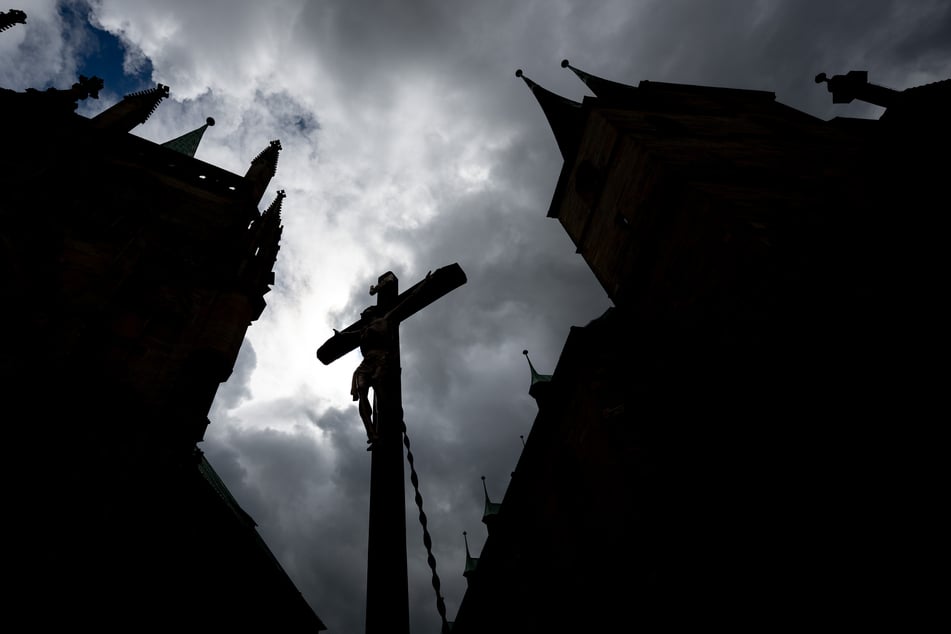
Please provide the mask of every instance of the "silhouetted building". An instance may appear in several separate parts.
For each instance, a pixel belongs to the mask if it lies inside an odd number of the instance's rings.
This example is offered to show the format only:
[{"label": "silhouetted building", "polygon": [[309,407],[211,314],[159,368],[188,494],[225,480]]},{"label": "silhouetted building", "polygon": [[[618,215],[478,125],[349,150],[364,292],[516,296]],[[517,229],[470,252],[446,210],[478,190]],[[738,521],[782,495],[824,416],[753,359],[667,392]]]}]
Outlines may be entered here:
[{"label": "silhouetted building", "polygon": [[904,626],[927,620],[925,607],[938,596],[926,570],[939,560],[945,523],[932,508],[940,493],[933,450],[943,436],[929,413],[940,406],[935,374],[918,356],[947,350],[940,326],[947,314],[935,293],[945,286],[944,216],[936,207],[949,166],[948,154],[930,151],[948,144],[951,80],[898,92],[869,84],[863,72],[825,79],[837,102],[863,98],[888,108],[878,120],[836,118],[826,122],[779,103],[767,92],[643,81],[636,87],[610,82],[564,63],[597,95],[576,103],[548,91],[519,72],[543,108],[565,161],[547,215],[560,221],[615,306],[583,328],[573,328],[539,406],[539,413],[473,572],[467,557],[468,587],[453,632],[646,631],[721,627],[763,630],[790,624],[813,627]]},{"label": "silhouetted building", "polygon": [[282,191],[262,215],[256,208],[276,169],[280,144],[275,140],[255,158],[244,176],[231,173],[192,157],[204,127],[162,146],[128,133],[147,118],[169,92],[165,85],[131,95],[91,119],[75,114],[77,100],[97,96],[102,80],[82,78],[70,90],[0,90],[0,109],[7,127],[0,159],[3,199],[0,205],[0,286],[5,301],[1,324],[6,339],[0,359],[0,377],[6,410],[5,511],[8,546],[3,568],[8,621],[30,629],[91,629],[98,631],[181,629],[300,632],[325,629],[256,532],[254,521],[240,508],[198,449],[218,385],[229,377],[246,330],[264,309],[280,240]]}]

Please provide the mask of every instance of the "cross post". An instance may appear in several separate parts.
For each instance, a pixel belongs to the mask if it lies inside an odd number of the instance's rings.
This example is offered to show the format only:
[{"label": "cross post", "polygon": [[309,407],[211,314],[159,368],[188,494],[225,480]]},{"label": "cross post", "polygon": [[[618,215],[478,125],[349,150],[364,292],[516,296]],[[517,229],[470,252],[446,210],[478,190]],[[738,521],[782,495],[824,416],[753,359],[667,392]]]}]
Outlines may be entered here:
[{"label": "cross post", "polygon": [[[365,358],[354,377],[354,398],[357,399],[358,373],[363,372],[360,380],[369,382],[374,391],[373,424],[377,438],[372,444],[366,611],[366,634],[409,634],[409,624],[404,475],[402,442],[403,424],[399,355],[399,323],[466,282],[466,275],[456,263],[431,272],[422,280],[402,294],[398,293],[398,280],[391,271],[380,276],[377,285],[370,288],[370,294],[377,297],[376,311],[365,310],[361,319],[328,339],[317,351],[318,360],[327,365],[359,346]],[[380,371],[363,369],[374,358],[385,359],[377,364]]]}]

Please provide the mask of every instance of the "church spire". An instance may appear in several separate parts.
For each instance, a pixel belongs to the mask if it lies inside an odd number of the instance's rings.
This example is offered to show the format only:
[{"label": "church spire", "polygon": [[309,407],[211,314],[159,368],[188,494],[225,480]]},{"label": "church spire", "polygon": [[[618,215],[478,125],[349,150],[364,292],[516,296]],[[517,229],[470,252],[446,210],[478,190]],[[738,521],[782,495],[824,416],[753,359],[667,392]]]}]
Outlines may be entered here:
[{"label": "church spire", "polygon": [[262,216],[263,217],[273,216],[279,224],[281,218],[282,202],[285,197],[286,199],[286,194],[285,190],[278,190],[275,198]]},{"label": "church spire", "polygon": [[531,373],[531,383],[529,389],[529,394],[537,401],[542,397],[547,390],[552,379],[552,375],[544,375],[537,372],[529,358],[527,350],[523,350],[523,354],[527,358]]},{"label": "church spire", "polygon": [[515,75],[527,84],[539,103],[552,129],[562,156],[566,160],[575,149],[580,138],[582,119],[581,104],[558,95],[542,87],[523,74],[523,70],[517,69]]},{"label": "church spire", "polygon": [[91,119],[96,127],[125,132],[129,132],[135,127],[145,122],[156,109],[161,100],[169,96],[169,87],[158,83],[156,87],[126,95],[121,101]]},{"label": "church spire", "polygon": [[249,182],[251,199],[256,203],[260,200],[276,172],[279,153],[282,148],[279,140],[272,140],[269,145],[254,158],[245,176]]},{"label": "church spire", "polygon": [[162,144],[162,146],[172,149],[188,156],[194,157],[204,133],[207,128],[215,125],[215,120],[211,117],[207,117],[205,124],[196,129]]},{"label": "church spire", "polygon": [[571,65],[567,59],[561,61],[561,68],[569,68],[598,98],[611,101],[628,101],[637,94],[637,88],[624,84],[601,78],[590,74]]}]

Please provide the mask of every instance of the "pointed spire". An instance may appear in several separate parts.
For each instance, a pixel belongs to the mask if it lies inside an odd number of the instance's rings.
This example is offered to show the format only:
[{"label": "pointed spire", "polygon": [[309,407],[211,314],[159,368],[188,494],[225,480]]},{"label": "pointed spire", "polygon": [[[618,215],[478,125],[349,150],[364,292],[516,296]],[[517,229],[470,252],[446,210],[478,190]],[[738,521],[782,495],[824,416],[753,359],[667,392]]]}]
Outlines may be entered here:
[{"label": "pointed spire", "polygon": [[286,197],[286,193],[283,189],[277,191],[276,196],[266,211],[262,215],[262,217],[270,217],[272,216],[276,218],[277,223],[280,223],[281,218],[282,202]]},{"label": "pointed spire", "polygon": [[183,135],[162,144],[162,146],[172,149],[188,156],[193,157],[207,128],[215,125],[215,121],[212,117],[208,117],[204,125]]},{"label": "pointed spire", "polygon": [[526,76],[520,68],[514,73],[527,84],[539,103],[552,129],[562,156],[566,160],[574,152],[581,134],[582,117],[581,104],[558,95],[542,87]]},{"label": "pointed spire", "polygon": [[272,236],[272,234],[277,233],[279,238],[281,230],[281,214],[283,201],[286,196],[285,190],[278,190],[276,196],[264,213],[254,220],[249,229],[249,243],[253,252],[261,248]]},{"label": "pointed spire", "polygon": [[485,480],[486,480],[485,476],[481,477],[485,495],[484,510],[482,521],[487,527],[490,533],[493,525],[502,505],[501,503],[495,503],[490,500],[488,494]]},{"label": "pointed spire", "polygon": [[567,59],[561,61],[561,68],[569,68],[598,98],[611,101],[629,101],[637,95],[637,88],[624,84],[601,78],[590,74],[571,65]]},{"label": "pointed spire", "polygon": [[254,158],[245,176],[249,183],[251,199],[256,203],[260,200],[276,172],[279,153],[282,148],[279,140],[272,140],[267,147]]},{"label": "pointed spire", "polygon": [[467,532],[463,530],[466,552],[466,561],[463,575],[467,580],[467,582],[471,582],[471,578],[476,571],[479,559],[471,556],[467,539]]},{"label": "pointed spire", "polygon": [[527,350],[523,350],[523,354],[527,358],[531,373],[531,381],[529,389],[529,393],[537,402],[547,391],[550,383],[552,379],[552,375],[546,375],[538,373],[534,367],[531,361]]},{"label": "pointed spire", "polygon": [[260,221],[260,232],[257,238],[258,257],[265,269],[269,271],[273,268],[279,249],[279,244],[282,233],[281,216],[282,202],[286,195],[284,190],[279,190],[274,200],[261,217]]},{"label": "pointed spire", "polygon": [[9,11],[5,12],[0,11],[0,32],[4,31],[16,24],[26,24],[27,15],[24,11],[16,9],[10,9]]},{"label": "pointed spire", "polygon": [[156,87],[126,95],[121,101],[94,117],[91,122],[97,127],[124,132],[128,132],[148,119],[158,106],[161,100],[169,96],[169,87],[158,83]]}]

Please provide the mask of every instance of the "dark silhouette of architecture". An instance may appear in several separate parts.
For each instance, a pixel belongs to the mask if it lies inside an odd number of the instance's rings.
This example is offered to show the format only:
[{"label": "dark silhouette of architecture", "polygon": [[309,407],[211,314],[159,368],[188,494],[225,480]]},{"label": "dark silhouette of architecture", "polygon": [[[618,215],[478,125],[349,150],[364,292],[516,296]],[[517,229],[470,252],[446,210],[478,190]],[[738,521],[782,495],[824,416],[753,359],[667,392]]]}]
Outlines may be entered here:
[{"label": "dark silhouette of architecture", "polygon": [[16,24],[25,24],[27,16],[22,10],[12,9],[5,12],[0,11],[0,31],[4,31],[10,28]]},{"label": "dark silhouette of architecture", "polygon": [[888,108],[879,119],[818,119],[777,102],[770,92],[643,81],[635,87],[606,80],[569,65],[595,95],[574,103],[541,87],[519,71],[548,118],[564,162],[547,216],[559,220],[615,305],[585,326],[572,328],[555,370],[538,400],[539,412],[481,554],[466,559],[467,590],[454,623],[453,632],[675,631],[717,627],[759,631],[789,626],[914,628],[927,622],[939,595],[928,570],[945,568],[943,537],[948,525],[933,503],[943,498],[935,449],[945,437],[932,412],[942,410],[935,374],[919,355],[945,356],[944,310],[938,295],[947,282],[943,183],[950,172],[947,147],[951,80],[898,91],[869,84],[865,72],[825,78],[836,102],[862,99]]},{"label": "dark silhouette of architecture", "polygon": [[68,90],[0,90],[0,111],[7,126],[0,170],[4,195],[0,207],[0,287],[5,301],[0,322],[6,338],[0,357],[0,378],[6,411],[4,475],[8,549],[3,568],[7,620],[33,630],[91,629],[97,631],[179,630],[312,632],[325,629],[258,534],[253,520],[240,508],[197,447],[208,424],[207,414],[220,383],[228,379],[247,329],[264,309],[280,241],[282,191],[262,214],[256,207],[275,172],[280,144],[275,140],[254,159],[245,175],[234,174],[194,158],[197,142],[207,125],[163,146],[128,133],[150,115],[170,91],[163,85],[131,95],[90,119],[74,113],[78,100],[97,96],[102,80],[83,77]]}]

